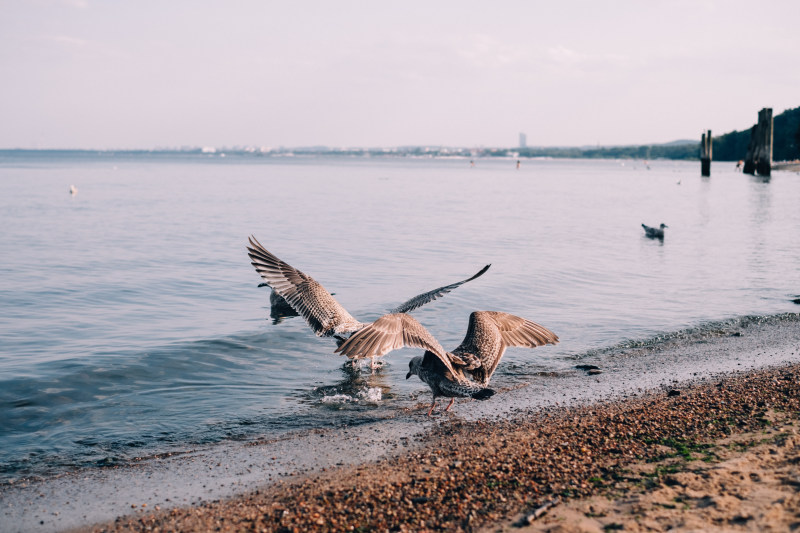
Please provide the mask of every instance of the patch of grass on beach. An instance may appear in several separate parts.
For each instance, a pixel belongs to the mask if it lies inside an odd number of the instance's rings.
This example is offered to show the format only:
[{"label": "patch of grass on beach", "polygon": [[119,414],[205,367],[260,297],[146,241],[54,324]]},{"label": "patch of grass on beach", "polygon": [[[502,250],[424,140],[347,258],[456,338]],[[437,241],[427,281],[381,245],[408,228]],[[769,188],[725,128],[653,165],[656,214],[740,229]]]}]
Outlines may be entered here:
[{"label": "patch of grass on beach", "polygon": [[595,476],[591,476],[587,481],[593,485],[598,486],[603,486],[605,483],[603,479],[599,477]]},{"label": "patch of grass on beach", "polygon": [[669,464],[661,465],[656,466],[654,472],[650,477],[658,478],[677,473],[685,469],[685,465],[678,463],[673,463]]},{"label": "patch of grass on beach", "polygon": [[697,460],[696,454],[706,454],[708,449],[712,448],[712,444],[700,443],[688,440],[673,438],[665,438],[667,439],[662,439],[661,444],[674,449],[676,453],[687,461],[692,461]]},{"label": "patch of grass on beach", "polygon": [[706,462],[712,462],[718,459],[717,455],[713,451],[713,445],[711,444],[697,442],[680,438],[665,438],[657,441],[651,440],[645,442],[648,444],[659,444],[665,447],[670,448],[674,451],[654,455],[644,459],[646,462],[655,463],[661,462],[665,460],[679,457],[688,462],[699,460]]}]

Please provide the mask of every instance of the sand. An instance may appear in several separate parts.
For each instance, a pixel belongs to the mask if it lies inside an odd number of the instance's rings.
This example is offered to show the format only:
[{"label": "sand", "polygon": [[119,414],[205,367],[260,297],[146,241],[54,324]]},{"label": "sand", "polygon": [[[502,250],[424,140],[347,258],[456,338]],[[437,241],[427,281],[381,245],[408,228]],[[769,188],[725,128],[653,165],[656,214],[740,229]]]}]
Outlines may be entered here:
[{"label": "sand", "polygon": [[[681,531],[789,531],[800,527],[798,424],[800,419],[800,364],[731,375],[711,382],[647,393],[623,400],[603,401],[582,406],[521,412],[508,419],[466,421],[455,416],[438,425],[415,449],[382,460],[300,476],[229,499],[164,510],[137,509],[115,521],[83,529],[93,531],[515,531],[520,524],[531,531],[662,531],[670,528]],[[558,502],[533,521],[529,517],[549,502]]]},{"label": "sand", "polygon": [[638,532],[657,531],[790,531],[800,529],[800,427],[797,419],[782,413],[768,412],[773,426],[764,431],[745,433],[703,444],[676,456],[674,450],[666,448],[662,457],[634,463],[622,470],[620,480],[611,487],[592,496],[568,501],[542,510],[543,514],[528,513],[500,526],[490,527],[485,531],[550,532],[600,532],[618,530]]}]

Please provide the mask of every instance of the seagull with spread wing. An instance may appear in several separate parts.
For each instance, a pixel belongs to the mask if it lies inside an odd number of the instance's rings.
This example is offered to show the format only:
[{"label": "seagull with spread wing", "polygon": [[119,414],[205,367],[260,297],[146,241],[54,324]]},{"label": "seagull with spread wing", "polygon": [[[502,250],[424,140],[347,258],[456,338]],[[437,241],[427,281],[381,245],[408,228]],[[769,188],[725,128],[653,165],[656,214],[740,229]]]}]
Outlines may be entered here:
[{"label": "seagull with spread wing", "polygon": [[[251,263],[267,285],[295,311],[302,316],[317,336],[324,337],[335,337],[340,344],[349,335],[369,325],[357,320],[318,282],[311,277],[278,258],[257,241],[254,236],[250,236],[248,250]],[[470,278],[423,293],[412,298],[389,312],[400,314],[407,313],[440,297],[458,287],[481,276],[489,269],[490,265],[487,265]],[[372,361],[374,367],[375,357]]]},{"label": "seagull with spread wing", "polygon": [[475,311],[470,315],[467,333],[461,344],[451,352],[445,351],[436,339],[415,318],[405,314],[388,314],[356,332],[337,348],[336,352],[355,359],[380,356],[405,346],[422,348],[426,350],[424,355],[415,357],[409,363],[409,370],[406,379],[415,374],[432,389],[433,399],[428,415],[432,414],[438,396],[449,397],[450,401],[445,411],[449,410],[456,397],[471,397],[477,399],[486,399],[495,393],[487,387],[492,376],[507,348],[514,346],[531,348],[560,342],[557,335],[545,327],[520,317],[508,313],[492,311]]}]

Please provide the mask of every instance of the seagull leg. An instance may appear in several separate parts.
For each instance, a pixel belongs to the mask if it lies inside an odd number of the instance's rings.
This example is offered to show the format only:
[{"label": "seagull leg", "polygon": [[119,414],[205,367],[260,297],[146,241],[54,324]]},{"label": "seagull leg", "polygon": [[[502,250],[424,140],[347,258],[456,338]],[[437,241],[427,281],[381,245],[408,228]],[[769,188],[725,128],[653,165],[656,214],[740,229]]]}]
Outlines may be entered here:
[{"label": "seagull leg", "polygon": [[376,360],[375,356],[371,356],[371,365],[370,365],[373,375],[377,367]]},{"label": "seagull leg", "polygon": [[436,399],[434,398],[429,411],[428,414],[428,416],[432,416],[433,409],[435,408],[436,403]]},{"label": "seagull leg", "polygon": [[449,411],[452,406],[454,402],[454,397],[452,397],[447,407],[446,406],[445,412]]}]

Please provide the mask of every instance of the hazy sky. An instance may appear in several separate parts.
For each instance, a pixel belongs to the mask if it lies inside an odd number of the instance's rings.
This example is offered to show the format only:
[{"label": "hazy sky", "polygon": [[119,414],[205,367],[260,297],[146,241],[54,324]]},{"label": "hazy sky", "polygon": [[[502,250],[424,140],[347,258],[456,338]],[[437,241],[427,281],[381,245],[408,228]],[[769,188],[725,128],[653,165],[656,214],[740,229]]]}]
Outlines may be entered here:
[{"label": "hazy sky", "polygon": [[0,0],[0,148],[138,148],[194,146],[398,146],[402,145],[517,146],[519,132],[526,132],[529,146],[639,144],[698,138],[704,128],[720,133],[752,126],[761,107],[773,107],[776,114],[800,105],[800,1],[631,0],[615,1],[419,1],[387,2],[361,1],[45,0]]}]

